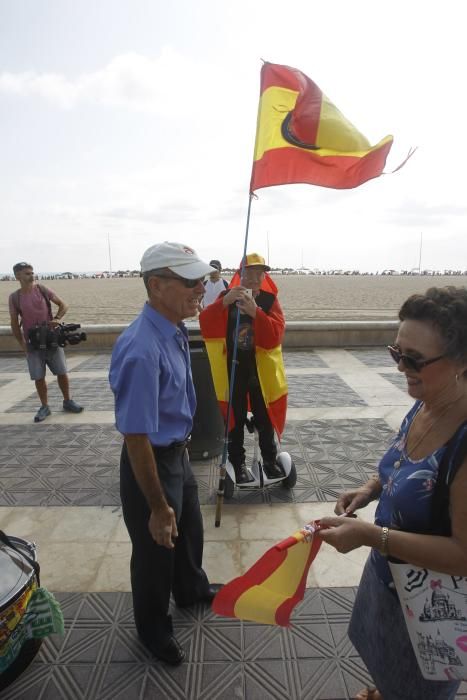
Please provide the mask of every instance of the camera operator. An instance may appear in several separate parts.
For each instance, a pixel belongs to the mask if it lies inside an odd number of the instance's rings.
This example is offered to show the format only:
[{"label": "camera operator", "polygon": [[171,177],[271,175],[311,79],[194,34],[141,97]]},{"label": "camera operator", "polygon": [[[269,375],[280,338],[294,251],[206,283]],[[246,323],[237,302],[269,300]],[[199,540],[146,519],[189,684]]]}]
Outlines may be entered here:
[{"label": "camera operator", "polygon": [[[32,265],[26,262],[19,262],[12,267],[15,277],[20,283],[21,287],[9,296],[9,305],[11,328],[14,335],[22,349],[26,354],[30,376],[34,381],[41,405],[34,418],[34,422],[41,422],[51,414],[48,402],[47,384],[45,380],[46,366],[57,378],[58,384],[63,396],[63,410],[73,413],[79,413],[84,409],[70,397],[70,390],[65,355],[63,347],[48,347],[44,349],[36,349],[31,345],[28,334],[31,328],[45,324],[51,329],[56,328],[68,309],[67,305],[53,291],[34,281],[34,273]],[[51,302],[59,308],[53,317]]]}]

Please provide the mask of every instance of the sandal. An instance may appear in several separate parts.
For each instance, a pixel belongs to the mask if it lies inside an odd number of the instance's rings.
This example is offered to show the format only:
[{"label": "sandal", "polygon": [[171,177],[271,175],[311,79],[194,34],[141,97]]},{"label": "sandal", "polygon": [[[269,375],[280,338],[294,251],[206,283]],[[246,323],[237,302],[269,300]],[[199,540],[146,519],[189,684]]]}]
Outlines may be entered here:
[{"label": "sandal", "polygon": [[375,688],[371,688],[367,687],[368,688],[363,689],[359,692],[355,698],[355,700],[383,700],[383,697],[379,691]]}]

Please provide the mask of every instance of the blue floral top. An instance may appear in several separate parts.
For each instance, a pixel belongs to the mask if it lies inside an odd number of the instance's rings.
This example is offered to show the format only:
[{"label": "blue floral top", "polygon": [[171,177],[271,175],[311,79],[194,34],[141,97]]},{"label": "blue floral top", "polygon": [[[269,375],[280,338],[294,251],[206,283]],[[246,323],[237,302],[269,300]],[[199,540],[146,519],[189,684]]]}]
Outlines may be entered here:
[{"label": "blue floral top", "polygon": [[[442,446],[430,455],[419,460],[411,460],[406,453],[407,436],[411,423],[423,404],[418,400],[404,419],[398,433],[393,439],[387,451],[379,463],[379,474],[382,490],[375,515],[375,523],[380,526],[412,532],[424,533],[430,530],[433,492],[437,479],[439,467],[447,445]],[[371,550],[371,559],[381,580],[389,587],[392,583],[392,578],[387,561],[376,549]],[[467,422],[456,432],[456,438],[460,441],[467,430]]]}]

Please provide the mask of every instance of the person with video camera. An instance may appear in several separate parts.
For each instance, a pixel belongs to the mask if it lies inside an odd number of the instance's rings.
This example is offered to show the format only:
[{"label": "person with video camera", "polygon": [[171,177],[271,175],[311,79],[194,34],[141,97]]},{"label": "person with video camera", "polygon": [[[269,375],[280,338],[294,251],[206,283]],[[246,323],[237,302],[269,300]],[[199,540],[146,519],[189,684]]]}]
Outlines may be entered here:
[{"label": "person with video camera", "polygon": [[[12,293],[9,298],[9,305],[11,329],[22,350],[26,353],[30,377],[34,381],[41,405],[34,418],[34,422],[41,422],[51,414],[48,402],[48,391],[45,379],[46,367],[57,377],[58,384],[63,396],[63,410],[72,413],[79,413],[84,409],[71,398],[66,362],[63,347],[66,341],[59,342],[60,335],[53,332],[69,308],[53,291],[34,281],[33,266],[26,262],[18,262],[13,267],[14,275],[21,285],[19,289]],[[59,308],[53,317],[51,302]]]}]

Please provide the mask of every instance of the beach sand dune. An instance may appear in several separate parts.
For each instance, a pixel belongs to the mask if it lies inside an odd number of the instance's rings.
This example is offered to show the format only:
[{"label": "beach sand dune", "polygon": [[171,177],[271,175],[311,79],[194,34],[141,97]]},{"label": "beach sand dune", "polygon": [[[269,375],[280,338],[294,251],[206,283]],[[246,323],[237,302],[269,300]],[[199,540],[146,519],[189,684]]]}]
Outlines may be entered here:
[{"label": "beach sand dune", "polygon": [[[279,298],[288,320],[396,320],[399,307],[410,294],[424,291],[431,286],[467,286],[467,276],[345,276],[341,275],[325,276],[281,276],[273,276],[279,290]],[[138,314],[146,298],[143,282],[138,278],[46,280],[41,283],[53,290],[69,304],[69,310],[65,318],[66,322],[76,322],[84,325],[89,324],[128,323]],[[2,301],[0,308],[0,325],[9,325],[8,295],[19,286],[14,282],[2,282],[0,286]]]}]

